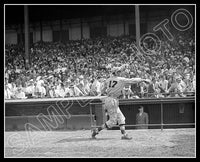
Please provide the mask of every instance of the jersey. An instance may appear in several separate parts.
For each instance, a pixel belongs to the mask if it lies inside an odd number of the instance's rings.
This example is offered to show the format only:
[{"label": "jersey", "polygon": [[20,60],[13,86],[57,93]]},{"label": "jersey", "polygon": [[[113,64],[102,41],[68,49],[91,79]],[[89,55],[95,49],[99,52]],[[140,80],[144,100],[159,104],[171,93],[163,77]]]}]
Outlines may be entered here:
[{"label": "jersey", "polygon": [[108,78],[105,83],[105,84],[104,88],[105,86],[107,90],[107,95],[110,96],[112,95],[113,97],[118,98],[121,94],[122,89],[123,89],[126,84],[131,84],[132,82],[132,84],[143,81],[143,79],[139,78],[130,78],[132,79],[121,77],[117,77],[113,76],[113,77]]}]

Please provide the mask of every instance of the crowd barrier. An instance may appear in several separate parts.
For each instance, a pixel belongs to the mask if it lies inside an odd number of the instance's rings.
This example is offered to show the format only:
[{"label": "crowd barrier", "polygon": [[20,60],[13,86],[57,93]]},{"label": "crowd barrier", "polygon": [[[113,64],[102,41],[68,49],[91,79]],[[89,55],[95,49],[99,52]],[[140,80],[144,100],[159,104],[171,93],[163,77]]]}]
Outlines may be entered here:
[{"label": "crowd barrier", "polygon": [[[104,109],[102,107],[102,100],[105,96],[99,97],[86,97],[66,98],[44,99],[37,99],[15,100],[5,100],[5,131],[22,130],[26,130],[31,128],[35,130],[65,130],[90,129],[93,127],[98,127],[107,120]],[[195,127],[195,96],[187,96],[189,97],[157,98],[127,99],[121,99],[119,102],[120,108],[126,118],[126,125],[127,129],[135,129],[137,125],[135,121],[138,110],[138,106],[144,106],[144,110],[149,116],[149,120],[148,129],[180,128]],[[115,129],[120,129],[116,127]]]}]

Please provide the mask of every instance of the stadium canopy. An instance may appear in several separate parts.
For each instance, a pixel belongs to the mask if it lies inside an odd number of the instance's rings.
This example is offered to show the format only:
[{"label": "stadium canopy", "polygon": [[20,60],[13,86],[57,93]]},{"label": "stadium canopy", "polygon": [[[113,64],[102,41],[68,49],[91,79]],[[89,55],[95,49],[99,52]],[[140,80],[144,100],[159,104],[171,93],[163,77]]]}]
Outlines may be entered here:
[{"label": "stadium canopy", "polygon": [[[43,21],[50,21],[62,19],[81,18],[91,17],[95,16],[123,14],[128,14],[133,13],[134,15],[135,10],[134,5],[29,5],[29,20],[30,22]],[[5,24],[8,25],[16,24],[20,23],[24,23],[24,5],[5,5]],[[169,8],[165,5],[142,5],[140,8],[140,12],[146,12],[154,10],[160,11],[158,10],[169,10]],[[180,8],[180,6],[173,6],[173,8]],[[171,8],[172,6],[169,7]],[[187,6],[182,6],[185,7]]]}]

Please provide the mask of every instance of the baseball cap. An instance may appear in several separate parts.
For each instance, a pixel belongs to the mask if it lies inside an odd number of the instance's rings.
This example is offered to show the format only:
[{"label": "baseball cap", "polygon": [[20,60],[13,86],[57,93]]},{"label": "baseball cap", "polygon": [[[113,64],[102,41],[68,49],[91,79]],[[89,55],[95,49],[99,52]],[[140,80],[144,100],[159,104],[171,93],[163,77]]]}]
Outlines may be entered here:
[{"label": "baseball cap", "polygon": [[138,109],[143,109],[144,107],[143,106],[139,106]]}]

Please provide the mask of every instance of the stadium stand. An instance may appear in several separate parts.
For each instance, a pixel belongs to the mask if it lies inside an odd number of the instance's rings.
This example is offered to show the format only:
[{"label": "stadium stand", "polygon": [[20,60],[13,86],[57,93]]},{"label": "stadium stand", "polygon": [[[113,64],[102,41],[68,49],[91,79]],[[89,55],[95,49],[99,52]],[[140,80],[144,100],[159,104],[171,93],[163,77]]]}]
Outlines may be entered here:
[{"label": "stadium stand", "polygon": [[[138,92],[132,92],[129,98],[141,98],[150,97],[154,98],[167,97],[183,97],[189,95],[194,95],[196,87],[195,66],[195,41],[193,31],[182,33],[176,33],[173,42],[163,39],[161,41],[161,47],[159,50],[146,53],[137,53],[135,41],[131,36],[109,37],[104,37],[93,39],[87,39],[68,41],[67,43],[55,42],[38,42],[31,45],[30,52],[30,65],[29,69],[25,69],[24,48],[22,45],[12,45],[7,44],[5,48],[5,99],[12,99],[41,98],[48,98],[67,97],[99,95],[99,89],[102,88],[104,80],[109,77],[111,68],[115,66],[123,66],[124,70],[123,75],[127,77],[138,77],[151,79],[152,83],[149,85],[142,83],[137,86]],[[142,45],[149,49],[154,49],[155,44],[150,41]],[[135,85],[132,85],[131,90],[133,91]]]}]

